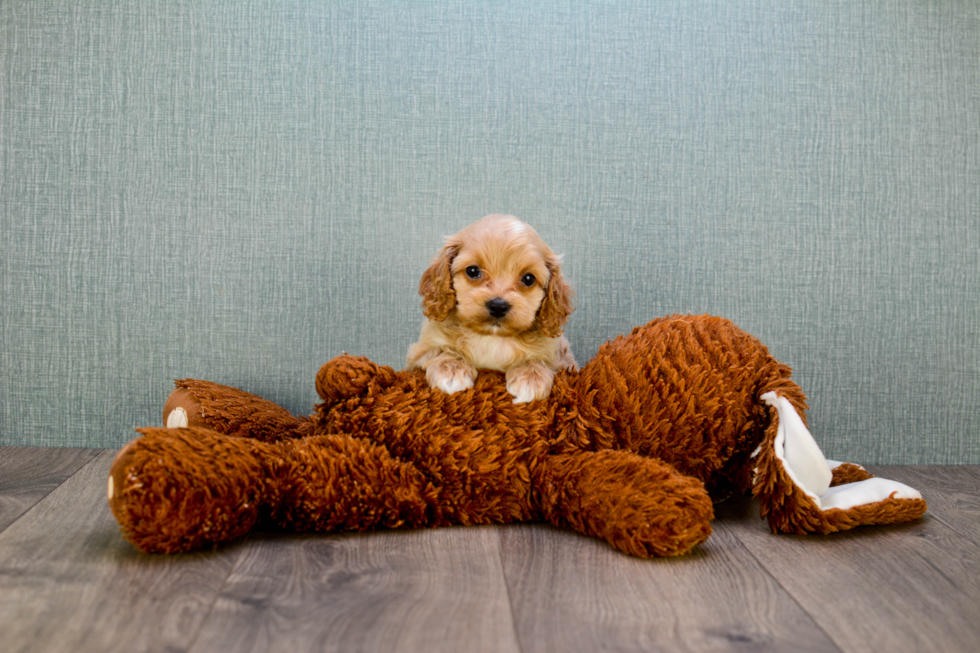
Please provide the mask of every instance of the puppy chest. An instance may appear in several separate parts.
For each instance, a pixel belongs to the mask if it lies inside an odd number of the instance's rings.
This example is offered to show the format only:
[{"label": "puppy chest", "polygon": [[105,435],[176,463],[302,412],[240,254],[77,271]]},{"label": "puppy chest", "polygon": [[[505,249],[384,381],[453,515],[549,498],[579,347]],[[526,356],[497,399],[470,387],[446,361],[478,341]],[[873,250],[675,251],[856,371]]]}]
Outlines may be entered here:
[{"label": "puppy chest", "polygon": [[473,366],[477,368],[490,369],[501,371],[505,371],[526,357],[528,353],[520,343],[510,338],[478,335],[466,339],[465,346],[467,357]]}]

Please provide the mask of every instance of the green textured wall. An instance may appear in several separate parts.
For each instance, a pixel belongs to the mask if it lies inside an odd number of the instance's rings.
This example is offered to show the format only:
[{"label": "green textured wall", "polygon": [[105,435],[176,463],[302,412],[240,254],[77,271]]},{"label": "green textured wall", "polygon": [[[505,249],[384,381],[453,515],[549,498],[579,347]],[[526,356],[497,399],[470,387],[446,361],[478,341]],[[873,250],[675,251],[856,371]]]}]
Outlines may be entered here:
[{"label": "green textured wall", "polygon": [[0,444],[120,446],[138,425],[156,424],[171,379],[190,376],[236,385],[306,413],[315,399],[312,379],[319,364],[344,350],[400,367],[420,324],[416,281],[444,235],[491,211],[513,213],[532,223],[565,259],[580,302],[567,331],[580,361],[591,356],[601,342],[653,317],[677,311],[723,314],[765,340],[811,397],[811,426],[829,457],[872,463],[980,463],[980,4],[973,2],[466,2],[22,2],[0,1],[0,275]]}]

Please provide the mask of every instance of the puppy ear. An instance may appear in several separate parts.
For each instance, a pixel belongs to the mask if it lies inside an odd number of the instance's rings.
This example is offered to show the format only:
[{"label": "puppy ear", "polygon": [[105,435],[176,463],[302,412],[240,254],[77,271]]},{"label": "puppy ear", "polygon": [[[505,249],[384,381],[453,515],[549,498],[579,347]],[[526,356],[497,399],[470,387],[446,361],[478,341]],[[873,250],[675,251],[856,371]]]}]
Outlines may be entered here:
[{"label": "puppy ear", "polygon": [[574,310],[573,302],[574,291],[563,279],[560,269],[560,259],[554,255],[545,262],[550,274],[548,284],[545,290],[545,295],[537,314],[537,324],[547,337],[557,337],[561,335],[563,327],[568,317]]},{"label": "puppy ear", "polygon": [[446,319],[457,303],[452,283],[452,263],[459,250],[459,244],[448,242],[432,261],[429,267],[422,275],[419,286],[419,293],[422,297],[422,306],[424,315],[429,319],[440,322]]}]

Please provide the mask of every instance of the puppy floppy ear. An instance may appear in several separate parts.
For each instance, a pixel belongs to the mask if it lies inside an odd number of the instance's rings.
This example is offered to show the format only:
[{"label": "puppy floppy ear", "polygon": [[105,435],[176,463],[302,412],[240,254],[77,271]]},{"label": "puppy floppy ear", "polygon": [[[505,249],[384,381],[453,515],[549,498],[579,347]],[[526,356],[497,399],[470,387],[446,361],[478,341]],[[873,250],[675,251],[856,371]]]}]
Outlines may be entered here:
[{"label": "puppy floppy ear", "polygon": [[446,319],[457,303],[452,283],[452,263],[459,250],[459,245],[449,241],[432,261],[428,269],[423,273],[419,285],[419,293],[422,297],[422,306],[424,315],[429,319],[440,322]]},{"label": "puppy floppy ear", "polygon": [[561,335],[563,327],[568,317],[574,310],[573,302],[574,291],[563,279],[560,269],[560,259],[556,256],[552,256],[545,262],[549,272],[549,280],[545,291],[545,295],[537,314],[537,324],[547,337],[557,337]]}]

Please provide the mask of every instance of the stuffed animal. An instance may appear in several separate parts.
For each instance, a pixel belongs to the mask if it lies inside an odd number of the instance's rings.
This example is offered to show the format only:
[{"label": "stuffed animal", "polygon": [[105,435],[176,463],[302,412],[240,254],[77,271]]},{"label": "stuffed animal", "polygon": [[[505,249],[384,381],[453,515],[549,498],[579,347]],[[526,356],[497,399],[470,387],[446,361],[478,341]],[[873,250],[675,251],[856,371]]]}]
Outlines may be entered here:
[{"label": "stuffed animal", "polygon": [[116,455],[108,482],[109,504],[126,538],[145,552],[178,552],[213,546],[241,537],[261,521],[294,531],[321,533],[539,521],[603,539],[620,551],[641,557],[682,555],[710,536],[713,500],[752,492],[774,532],[829,533],[865,524],[883,524],[917,519],[927,508],[919,493],[903,484],[873,477],[857,465],[827,462],[806,427],[804,394],[762,344],[726,320],[707,316],[675,316],[656,320],[606,344],[579,372],[560,372],[547,399],[515,405],[499,372],[480,373],[473,388],[450,395],[428,387],[422,372],[399,372],[347,354],[324,364],[315,381],[322,401],[310,416],[296,417],[277,405],[237,389],[197,380],[179,381],[163,412],[167,428],[147,428]]}]

